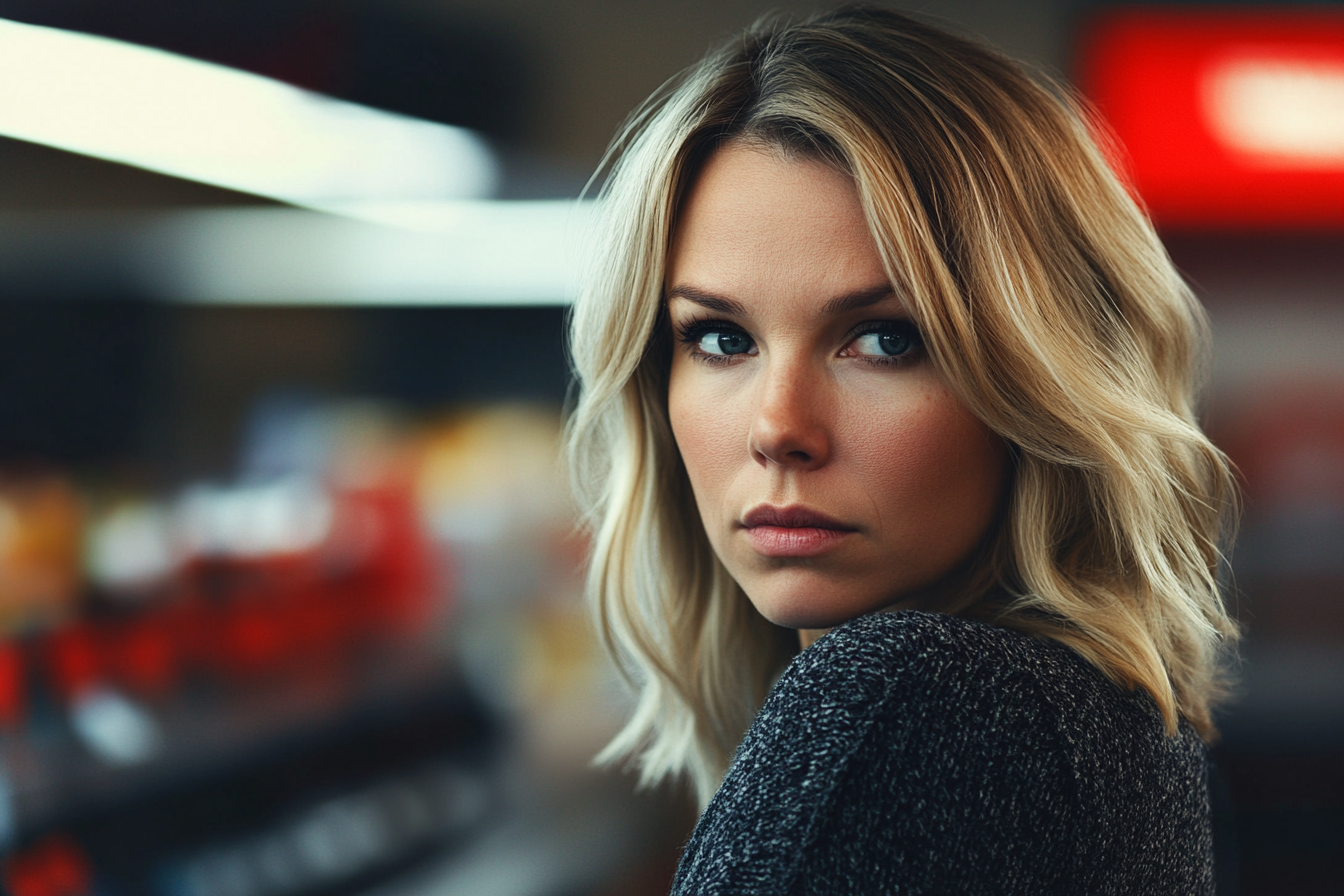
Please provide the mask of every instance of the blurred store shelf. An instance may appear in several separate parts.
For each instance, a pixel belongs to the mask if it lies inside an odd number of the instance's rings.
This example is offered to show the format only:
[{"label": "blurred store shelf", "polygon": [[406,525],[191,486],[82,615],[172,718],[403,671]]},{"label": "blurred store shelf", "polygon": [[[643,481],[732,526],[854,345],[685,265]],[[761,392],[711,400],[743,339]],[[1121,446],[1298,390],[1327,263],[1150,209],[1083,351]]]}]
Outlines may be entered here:
[{"label": "blurred store shelf", "polygon": [[0,881],[12,896],[75,896],[88,892],[151,896],[325,896],[381,888],[471,893],[573,893],[617,880],[681,834],[623,781],[586,768],[626,705],[586,623],[577,595],[582,549],[556,465],[559,411],[546,406],[498,403],[414,418],[372,402],[324,402],[283,394],[262,398],[252,410],[232,475],[159,493],[106,474],[91,478],[52,466],[0,465]]},{"label": "blurred store shelf", "polygon": [[1209,307],[1214,337],[1214,353],[1205,419],[1212,436],[1237,465],[1244,491],[1244,513],[1227,575],[1228,600],[1246,631],[1231,700],[1217,714],[1223,736],[1214,753],[1226,776],[1232,811],[1226,822],[1239,847],[1241,894],[1320,894],[1336,892],[1344,871],[1339,844],[1344,841],[1344,351],[1344,233],[1319,230],[1227,233],[1182,231],[1166,235],[1167,247]]}]

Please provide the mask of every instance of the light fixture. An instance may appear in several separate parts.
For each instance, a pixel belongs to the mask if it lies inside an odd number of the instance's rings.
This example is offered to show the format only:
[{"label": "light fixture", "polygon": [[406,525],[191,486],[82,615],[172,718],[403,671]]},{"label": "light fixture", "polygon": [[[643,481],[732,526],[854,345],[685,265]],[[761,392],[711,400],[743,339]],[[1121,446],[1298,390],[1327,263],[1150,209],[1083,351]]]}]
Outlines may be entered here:
[{"label": "light fixture", "polygon": [[1112,161],[1158,225],[1166,230],[1337,230],[1344,228],[1344,9],[1335,3],[1309,6],[1120,6],[1098,13],[1081,35],[1077,83],[1108,132],[1105,143],[1117,149]]},{"label": "light fixture", "polygon": [[1228,146],[1266,166],[1286,168],[1344,168],[1344,61],[1321,61],[1241,55],[1228,57],[1208,69],[1203,85],[1204,110],[1212,131]]},{"label": "light fixture", "polygon": [[473,131],[390,113],[330,98],[267,78],[153,49],[87,34],[0,20],[0,135],[7,136],[311,208],[324,209],[348,203],[477,199],[492,195],[498,182],[498,165],[488,145]]},{"label": "light fixture", "polygon": [[339,216],[289,208],[231,208],[162,212],[121,230],[124,257],[140,291],[149,296],[188,303],[274,305],[551,305],[572,302],[595,207],[594,202],[556,201],[474,201],[394,205],[353,205],[341,207]]}]

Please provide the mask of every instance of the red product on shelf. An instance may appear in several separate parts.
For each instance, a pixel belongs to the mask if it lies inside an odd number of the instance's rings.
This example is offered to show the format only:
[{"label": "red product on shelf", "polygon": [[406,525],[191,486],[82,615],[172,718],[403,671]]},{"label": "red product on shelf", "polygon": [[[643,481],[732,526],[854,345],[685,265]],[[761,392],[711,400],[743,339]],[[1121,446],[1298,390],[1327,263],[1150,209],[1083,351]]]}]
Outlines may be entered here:
[{"label": "red product on shelf", "polygon": [[153,611],[117,625],[108,633],[109,649],[114,658],[113,664],[117,677],[130,691],[145,697],[156,699],[167,697],[173,689],[178,676],[178,656],[165,615],[160,611]]},{"label": "red product on shelf", "polygon": [[53,684],[58,695],[67,702],[72,700],[101,682],[107,677],[99,635],[92,626],[86,623],[77,622],[65,625],[49,633],[45,639],[46,657]]},{"label": "red product on shelf", "polygon": [[413,635],[426,620],[433,584],[430,551],[411,494],[401,489],[381,488],[345,493],[339,497],[347,513],[358,513],[372,523],[365,560],[349,573],[343,587],[350,590],[361,617],[357,623],[367,632],[382,636]]},{"label": "red product on shelf", "polygon": [[10,855],[3,862],[3,878],[6,890],[12,896],[88,896],[94,891],[94,877],[89,860],[79,845],[70,838],[60,835],[52,835],[25,849]]},{"label": "red product on shelf", "polygon": [[221,608],[219,615],[219,656],[224,668],[231,677],[252,678],[280,672],[294,657],[294,646],[284,625],[282,598],[272,601],[264,597],[242,597]]},{"label": "red product on shelf", "polygon": [[0,730],[11,730],[22,725],[26,718],[27,707],[26,692],[27,679],[23,649],[15,641],[0,641]]},{"label": "red product on shelf", "polygon": [[334,496],[335,514],[334,535],[325,544],[299,552],[253,557],[200,557],[189,562],[182,572],[179,600],[163,611],[163,626],[184,664],[232,680],[254,680],[282,674],[300,667],[329,667],[347,660],[360,645],[420,635],[430,609],[434,583],[429,550],[410,496],[397,488],[382,486],[341,492]]}]

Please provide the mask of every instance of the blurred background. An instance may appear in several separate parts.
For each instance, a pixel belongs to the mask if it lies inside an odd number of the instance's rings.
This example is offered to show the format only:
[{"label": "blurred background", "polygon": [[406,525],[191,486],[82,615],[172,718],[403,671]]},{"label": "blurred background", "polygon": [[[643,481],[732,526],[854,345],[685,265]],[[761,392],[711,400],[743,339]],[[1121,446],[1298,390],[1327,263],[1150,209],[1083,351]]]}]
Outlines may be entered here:
[{"label": "blurred background", "polygon": [[[748,0],[380,0],[0,0],[0,885],[12,896],[323,896],[339,894],[636,894],[665,892],[695,812],[682,791],[633,794],[631,778],[587,766],[629,709],[629,696],[597,646],[578,597],[583,550],[557,463],[557,438],[569,381],[561,331],[587,208],[574,202],[625,114],[665,79],[764,10]],[[1107,4],[1077,0],[932,0],[918,7],[1083,90],[1118,139],[1117,156],[1212,315],[1216,342],[1206,424],[1244,474],[1246,514],[1227,577],[1231,602],[1248,633],[1237,698],[1223,711],[1219,787],[1220,894],[1344,893],[1344,6]]]}]

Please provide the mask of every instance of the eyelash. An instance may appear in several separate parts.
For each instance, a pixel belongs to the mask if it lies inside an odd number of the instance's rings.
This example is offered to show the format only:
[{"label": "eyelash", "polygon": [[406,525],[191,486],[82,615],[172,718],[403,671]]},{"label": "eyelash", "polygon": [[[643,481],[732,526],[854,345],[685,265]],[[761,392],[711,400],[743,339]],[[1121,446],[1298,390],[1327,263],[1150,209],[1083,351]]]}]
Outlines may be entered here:
[{"label": "eyelash", "polygon": [[924,347],[922,335],[912,321],[906,320],[867,321],[855,328],[846,338],[846,347],[864,335],[898,332],[904,330],[908,331],[912,344],[910,348],[901,355],[880,357],[863,355],[860,359],[876,367],[897,367],[910,364]]},{"label": "eyelash", "polygon": [[[738,332],[749,336],[743,328],[730,322],[706,317],[692,319],[674,327],[676,338],[685,346],[685,350],[698,361],[716,366],[734,363],[735,355],[713,355],[702,351],[697,347],[705,335],[716,332]],[[922,335],[912,322],[906,320],[867,321],[855,327],[845,338],[846,347],[863,336],[875,333],[885,333],[908,327],[911,333],[913,345],[909,351],[901,355],[883,357],[859,356],[859,359],[875,367],[893,367],[909,363],[924,346]]]},{"label": "eyelash", "polygon": [[702,362],[717,366],[732,363],[734,358],[728,355],[712,355],[699,350],[698,345],[706,334],[716,332],[746,332],[740,327],[726,321],[703,317],[693,319],[675,327],[676,336],[691,356]]}]

